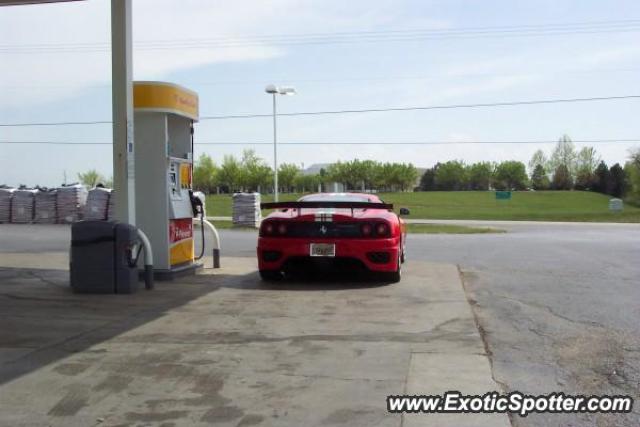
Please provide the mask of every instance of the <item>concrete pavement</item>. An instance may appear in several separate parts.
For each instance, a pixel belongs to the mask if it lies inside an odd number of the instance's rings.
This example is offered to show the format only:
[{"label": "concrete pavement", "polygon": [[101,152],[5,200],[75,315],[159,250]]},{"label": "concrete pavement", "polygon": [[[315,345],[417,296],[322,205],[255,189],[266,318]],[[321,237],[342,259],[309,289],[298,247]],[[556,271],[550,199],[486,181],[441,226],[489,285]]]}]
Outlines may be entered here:
[{"label": "concrete pavement", "polygon": [[76,295],[69,292],[65,252],[9,253],[0,253],[0,316],[4,325],[0,337],[0,426],[160,425],[165,426],[217,425],[226,426],[272,425],[427,426],[508,426],[506,415],[475,415],[453,416],[412,415],[404,417],[386,412],[386,395],[399,394],[436,394],[453,389],[472,394],[500,389],[491,377],[490,366],[455,266],[415,261],[408,263],[401,284],[381,286],[356,279],[293,281],[267,286],[258,280],[254,259],[223,257],[223,270],[207,270],[197,276],[170,283],[159,283],[157,289],[132,295]]}]

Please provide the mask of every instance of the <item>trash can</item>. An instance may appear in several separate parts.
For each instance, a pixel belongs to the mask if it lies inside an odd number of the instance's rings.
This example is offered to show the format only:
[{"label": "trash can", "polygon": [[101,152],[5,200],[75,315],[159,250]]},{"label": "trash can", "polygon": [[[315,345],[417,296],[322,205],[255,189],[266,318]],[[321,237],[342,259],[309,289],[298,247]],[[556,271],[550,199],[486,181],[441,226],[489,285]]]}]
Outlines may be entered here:
[{"label": "trash can", "polygon": [[136,292],[138,288],[138,270],[136,264],[139,244],[136,227],[126,224],[113,221],[82,221],[74,223],[71,230],[70,281],[72,290],[77,293],[115,294],[126,294]]}]

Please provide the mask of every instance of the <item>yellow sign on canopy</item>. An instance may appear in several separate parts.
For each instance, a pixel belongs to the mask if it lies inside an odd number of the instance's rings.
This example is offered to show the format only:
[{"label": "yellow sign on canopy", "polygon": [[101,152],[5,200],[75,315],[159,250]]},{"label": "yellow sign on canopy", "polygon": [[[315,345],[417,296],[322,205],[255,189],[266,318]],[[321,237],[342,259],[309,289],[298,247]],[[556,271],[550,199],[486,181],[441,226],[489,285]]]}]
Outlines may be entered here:
[{"label": "yellow sign on canopy", "polygon": [[179,115],[197,121],[199,118],[199,102],[197,93],[175,84],[163,82],[154,82],[140,81],[133,84],[133,102],[135,111],[165,112]]}]

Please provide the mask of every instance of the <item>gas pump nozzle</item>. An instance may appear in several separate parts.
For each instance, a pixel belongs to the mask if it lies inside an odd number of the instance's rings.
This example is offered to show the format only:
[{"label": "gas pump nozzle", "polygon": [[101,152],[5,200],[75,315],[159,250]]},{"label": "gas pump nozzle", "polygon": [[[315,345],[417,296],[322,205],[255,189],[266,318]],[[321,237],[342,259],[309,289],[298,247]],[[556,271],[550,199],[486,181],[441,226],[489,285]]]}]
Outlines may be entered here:
[{"label": "gas pump nozzle", "polygon": [[203,220],[204,222],[204,208],[202,200],[194,194],[193,190],[189,189],[189,196],[191,203],[194,218],[200,218],[201,224],[201,250],[200,255],[194,258],[197,260],[201,259],[204,255],[205,249],[205,234]]},{"label": "gas pump nozzle", "polygon": [[204,213],[204,212],[202,200],[196,196],[192,190],[189,190],[189,196],[191,203],[194,218],[201,217],[202,220]]}]

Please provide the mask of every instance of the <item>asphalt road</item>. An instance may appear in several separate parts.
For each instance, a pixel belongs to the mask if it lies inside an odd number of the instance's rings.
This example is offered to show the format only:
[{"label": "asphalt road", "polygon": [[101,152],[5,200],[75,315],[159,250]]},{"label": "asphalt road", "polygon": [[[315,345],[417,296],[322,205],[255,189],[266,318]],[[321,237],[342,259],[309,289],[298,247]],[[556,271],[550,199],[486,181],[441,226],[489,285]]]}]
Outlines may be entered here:
[{"label": "asphalt road", "polygon": [[[463,271],[467,290],[484,333],[492,361],[494,378],[510,391],[516,390],[532,394],[545,394],[556,391],[574,394],[632,395],[637,402],[640,398],[640,226],[611,226],[594,224],[577,226],[513,225],[509,233],[497,235],[433,236],[414,236],[409,246],[413,258],[457,263]],[[640,404],[636,402],[635,413],[625,415],[531,415],[526,418],[511,417],[514,426],[640,426]]]},{"label": "asphalt road", "polygon": [[[490,352],[494,378],[506,389],[532,394],[543,394],[560,391],[573,394],[632,395],[637,403],[640,399],[640,237],[640,225],[514,223],[502,225],[510,231],[505,234],[459,235],[411,235],[407,245],[409,259],[414,259],[458,264],[463,273],[467,291]],[[0,238],[0,251],[67,250],[68,228],[60,227],[41,232],[39,226],[4,227]],[[640,403],[635,404],[634,413],[623,415],[531,415],[525,418],[511,417],[512,425],[519,426],[640,426]],[[221,231],[224,256],[255,256],[255,232]]]}]

